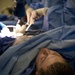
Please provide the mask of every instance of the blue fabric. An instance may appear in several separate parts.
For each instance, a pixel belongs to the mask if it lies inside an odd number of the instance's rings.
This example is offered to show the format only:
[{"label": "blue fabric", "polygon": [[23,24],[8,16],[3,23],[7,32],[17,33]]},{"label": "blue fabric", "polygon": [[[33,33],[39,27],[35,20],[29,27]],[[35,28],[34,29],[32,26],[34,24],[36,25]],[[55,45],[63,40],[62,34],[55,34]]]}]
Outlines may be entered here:
[{"label": "blue fabric", "polygon": [[[43,48],[44,47],[54,50],[58,52],[68,61],[72,68],[74,72],[74,75],[75,75],[75,1],[73,0],[44,0],[47,1],[46,4],[45,6],[47,6],[47,2],[48,3],[49,8],[48,13],[46,17],[48,19],[48,23],[47,24],[49,28],[49,31],[46,32],[42,34],[36,36],[31,39],[20,44],[15,46],[13,46],[6,50],[0,57],[0,75],[19,75],[23,74],[26,75],[30,75],[31,71],[35,68],[35,63],[34,65],[35,60],[33,63],[32,62],[32,61],[36,56],[39,50],[39,48]],[[41,20],[41,22],[37,21],[36,23],[35,21],[35,25],[42,25],[44,24]],[[31,64],[32,63],[32,64],[31,68],[29,65],[30,64]],[[43,3],[45,2],[43,1],[42,1]],[[52,1],[50,2],[48,2],[48,1]],[[46,20],[45,24],[46,22],[47,22]],[[32,55],[33,53],[33,57]]]},{"label": "blue fabric", "polygon": [[8,20],[6,19],[9,18],[5,15],[2,15],[1,13],[0,17],[0,21]]},{"label": "blue fabric", "polygon": [[14,10],[14,15],[20,18],[21,17],[26,16],[25,7],[24,5],[29,4],[30,6],[31,0],[15,0],[17,1],[16,8]]},{"label": "blue fabric", "polygon": [[[36,8],[44,7],[40,4],[36,4],[35,1],[31,0],[15,0],[17,1],[16,8],[14,10],[14,15],[20,18],[24,16],[26,16],[25,7],[26,4],[30,5],[31,7],[35,9]],[[42,0],[38,0],[38,2],[40,1]],[[32,3],[33,3],[33,4],[32,5]]]},{"label": "blue fabric", "polygon": [[30,2],[31,4],[32,0],[16,0],[18,4],[26,4],[26,3],[30,5]]},{"label": "blue fabric", "polygon": [[17,4],[15,10],[14,11],[14,15],[20,18],[21,17],[25,16],[26,12],[25,14],[25,9],[24,5],[20,3],[21,4]]},{"label": "blue fabric", "polygon": [[3,24],[7,25],[11,25],[16,26],[17,20],[8,21],[10,20],[6,21],[2,21]]},{"label": "blue fabric", "polygon": [[6,25],[1,22],[0,23],[0,31],[4,28],[2,27],[6,27]]},{"label": "blue fabric", "polygon": [[[63,25],[75,25],[75,6],[74,3],[75,3],[75,1],[74,0],[57,0],[54,2],[51,3],[52,4],[51,7],[50,6],[48,11],[48,27],[49,27],[49,31],[50,29],[53,29],[57,27],[63,26]],[[54,0],[53,0],[54,1]],[[53,3],[53,4],[52,3]],[[44,18],[45,18],[45,17]]]},{"label": "blue fabric", "polygon": [[[39,50],[39,48],[44,48],[42,47],[46,48],[45,47],[56,51],[60,53],[69,63],[73,69],[75,73],[75,63],[74,65],[75,61],[75,27],[74,25],[72,26],[63,26],[53,29],[42,34],[38,35],[35,37],[27,41],[15,46],[11,47],[4,52],[2,56],[0,56],[0,65],[1,63],[0,68],[0,75],[5,75],[3,74],[9,75],[7,74],[15,75],[13,74],[19,75],[24,73],[25,75],[27,72],[26,68],[28,67],[30,69],[27,65],[29,65],[30,62],[34,59],[37,54]],[[33,53],[33,57],[32,55]],[[33,65],[34,67],[34,64]]]},{"label": "blue fabric", "polygon": [[29,4],[33,1],[29,0],[16,0],[17,2],[16,7],[14,11],[14,15],[20,18],[24,16],[26,16],[25,7],[26,4],[31,5]]},{"label": "blue fabric", "polygon": [[21,75],[30,75],[35,69],[35,59],[33,60],[32,61],[28,67]]},{"label": "blue fabric", "polygon": [[64,19],[63,19],[65,24],[70,25],[74,25],[75,23],[75,3],[74,5],[75,1],[73,0],[67,0],[64,7]]},{"label": "blue fabric", "polygon": [[11,15],[12,16],[1,14],[0,16],[0,20],[1,22],[6,21],[10,21],[17,20],[17,18],[16,17]]},{"label": "blue fabric", "polygon": [[[42,28],[41,29],[44,29],[44,30],[50,30],[60,26],[59,27],[64,25],[74,25],[75,24],[75,5],[74,5],[75,2],[74,0],[42,0],[42,2],[39,3],[42,4],[45,6],[49,7],[49,9],[48,9],[48,14],[47,14],[48,16],[44,16],[44,19],[41,20],[39,19],[38,21],[35,22],[35,24],[33,25],[38,26],[38,29]],[[48,28],[42,27],[43,26],[43,23],[44,25],[49,25],[47,27],[50,27],[47,29]],[[48,21],[46,22],[46,21],[44,21],[46,17],[47,18],[48,17]],[[37,25],[37,22],[39,22],[39,20],[41,21],[41,24],[40,23]],[[44,23],[47,23],[47,24],[44,24]],[[43,22],[42,22],[43,21]],[[48,23],[47,22],[48,22]],[[40,26],[39,26],[40,25]],[[45,29],[44,29],[45,28]]]},{"label": "blue fabric", "polygon": [[31,3],[30,6],[32,8],[35,10],[41,8],[45,7],[44,6],[41,2],[36,2],[38,3]]},{"label": "blue fabric", "polygon": [[7,37],[1,38],[0,36],[0,54],[4,53],[6,49],[10,47],[13,43],[15,40],[15,38]]}]

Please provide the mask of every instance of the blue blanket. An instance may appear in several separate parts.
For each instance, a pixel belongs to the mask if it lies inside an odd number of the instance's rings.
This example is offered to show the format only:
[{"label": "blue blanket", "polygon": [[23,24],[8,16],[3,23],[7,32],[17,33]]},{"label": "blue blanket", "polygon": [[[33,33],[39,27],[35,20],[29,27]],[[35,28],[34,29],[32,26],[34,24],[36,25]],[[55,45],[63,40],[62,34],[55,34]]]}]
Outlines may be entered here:
[{"label": "blue blanket", "polygon": [[45,47],[56,51],[63,55],[64,57],[69,63],[73,69],[75,73],[75,63],[74,65],[75,61],[75,26],[62,26],[60,27],[59,27],[49,31],[42,34],[38,35],[31,39],[18,45],[14,46],[11,47],[4,52],[3,55],[0,56],[0,75],[6,75],[4,74],[8,75],[12,74],[10,75],[20,75],[24,73],[24,74],[29,75],[29,73],[31,73],[34,68],[34,66],[35,64],[32,65],[32,67],[28,67],[32,60],[35,59],[36,56],[39,50],[39,48],[44,48],[42,47],[46,48]]},{"label": "blue blanket", "polygon": [[0,56],[3,52],[4,54],[4,51],[12,45],[15,40],[16,39],[11,37],[7,37],[1,38],[0,36]]},{"label": "blue blanket", "polygon": [[[44,47],[51,49],[52,49],[58,52],[68,61],[72,68],[74,72],[74,75],[75,75],[75,1],[73,0],[44,0],[47,1],[45,5],[48,5],[50,7],[48,11],[48,14],[45,16],[44,17],[43,28],[41,29],[47,28],[47,32],[41,34],[36,36],[31,39],[20,44],[15,46],[13,46],[7,49],[0,57],[0,75],[24,75],[22,74],[26,75],[30,75],[30,74],[33,70],[35,67],[35,60],[34,60],[39,50],[39,48],[44,48],[42,47],[46,48]],[[49,1],[51,2],[48,2]],[[45,27],[46,26],[48,27]]]}]

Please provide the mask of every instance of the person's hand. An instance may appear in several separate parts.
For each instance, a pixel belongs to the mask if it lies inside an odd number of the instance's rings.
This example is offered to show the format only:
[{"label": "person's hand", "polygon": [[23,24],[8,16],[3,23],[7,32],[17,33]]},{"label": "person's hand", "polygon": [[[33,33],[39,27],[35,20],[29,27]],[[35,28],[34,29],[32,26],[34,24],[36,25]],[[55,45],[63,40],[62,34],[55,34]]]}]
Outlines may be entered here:
[{"label": "person's hand", "polygon": [[34,24],[35,20],[40,18],[42,16],[46,15],[48,10],[48,8],[46,7],[44,8],[42,8],[32,11],[30,20],[30,24]]},{"label": "person's hand", "polygon": [[30,20],[30,24],[34,24],[35,20],[40,18],[42,16],[37,14],[39,13],[35,12],[37,11],[35,10],[33,11],[32,11]]}]

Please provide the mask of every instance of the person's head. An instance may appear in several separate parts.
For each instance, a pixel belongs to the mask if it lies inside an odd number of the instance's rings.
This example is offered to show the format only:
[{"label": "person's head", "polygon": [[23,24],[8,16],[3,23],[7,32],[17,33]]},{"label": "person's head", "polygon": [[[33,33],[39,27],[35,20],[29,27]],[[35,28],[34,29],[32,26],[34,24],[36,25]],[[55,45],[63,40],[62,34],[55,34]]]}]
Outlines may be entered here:
[{"label": "person's head", "polygon": [[42,48],[39,52],[39,53],[36,59],[36,75],[73,75],[72,69],[71,68],[64,58],[57,52],[52,50],[50,50],[46,48]]}]

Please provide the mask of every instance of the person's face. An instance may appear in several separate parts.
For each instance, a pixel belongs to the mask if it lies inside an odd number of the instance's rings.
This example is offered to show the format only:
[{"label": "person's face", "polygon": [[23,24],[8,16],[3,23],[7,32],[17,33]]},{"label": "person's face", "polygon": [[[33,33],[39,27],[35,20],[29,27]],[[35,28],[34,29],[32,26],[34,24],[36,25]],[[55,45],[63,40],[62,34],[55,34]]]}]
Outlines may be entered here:
[{"label": "person's face", "polygon": [[51,64],[55,63],[56,62],[64,62],[64,58],[58,53],[56,51],[50,50],[46,48],[42,48],[39,52],[39,53],[36,59],[36,69],[39,70],[41,68],[46,69],[48,65],[49,66]]}]

